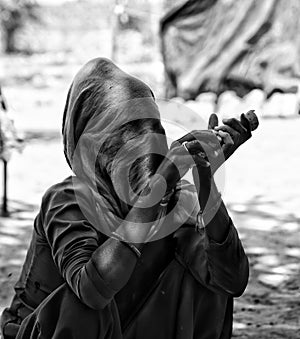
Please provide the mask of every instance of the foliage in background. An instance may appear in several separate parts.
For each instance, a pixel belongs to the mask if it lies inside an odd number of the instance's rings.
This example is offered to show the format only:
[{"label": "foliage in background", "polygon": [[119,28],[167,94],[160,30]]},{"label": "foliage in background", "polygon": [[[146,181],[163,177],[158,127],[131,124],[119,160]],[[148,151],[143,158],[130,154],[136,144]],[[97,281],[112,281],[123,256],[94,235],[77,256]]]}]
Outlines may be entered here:
[{"label": "foliage in background", "polygon": [[0,21],[2,34],[3,36],[4,52],[8,53],[12,53],[19,52],[16,39],[16,34],[23,28],[27,21],[39,21],[39,15],[37,11],[38,6],[35,0],[0,0]]}]

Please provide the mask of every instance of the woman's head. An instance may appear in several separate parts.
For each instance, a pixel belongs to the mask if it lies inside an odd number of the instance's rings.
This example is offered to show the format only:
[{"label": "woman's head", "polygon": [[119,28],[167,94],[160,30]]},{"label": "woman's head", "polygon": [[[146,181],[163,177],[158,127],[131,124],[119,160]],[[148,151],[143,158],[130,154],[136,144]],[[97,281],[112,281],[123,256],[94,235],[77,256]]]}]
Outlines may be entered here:
[{"label": "woman's head", "polygon": [[67,161],[75,174],[81,179],[87,182],[90,187],[116,207],[122,214],[127,212],[130,204],[134,201],[135,193],[139,193],[146,186],[150,176],[154,173],[167,149],[167,145],[164,130],[161,125],[159,112],[154,100],[153,94],[149,87],[139,80],[123,72],[108,59],[98,58],[87,63],[76,75],[69,91],[64,113],[63,124],[64,150]]}]

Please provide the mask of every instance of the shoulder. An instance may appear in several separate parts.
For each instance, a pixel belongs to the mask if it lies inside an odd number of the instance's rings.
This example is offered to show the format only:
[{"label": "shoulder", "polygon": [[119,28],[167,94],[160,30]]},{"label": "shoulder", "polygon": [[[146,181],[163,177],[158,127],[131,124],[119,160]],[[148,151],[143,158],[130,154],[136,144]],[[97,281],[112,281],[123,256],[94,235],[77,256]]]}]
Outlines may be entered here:
[{"label": "shoulder", "polygon": [[51,216],[59,214],[61,215],[67,213],[70,217],[70,213],[77,217],[83,218],[82,210],[88,209],[91,193],[88,187],[75,176],[71,176],[58,183],[50,187],[45,193],[42,199],[41,207],[40,212],[42,219],[46,218],[47,219],[51,218]]},{"label": "shoulder", "polygon": [[70,234],[77,234],[81,237],[83,234],[98,241],[102,238],[102,233],[98,230],[99,224],[101,221],[94,206],[92,193],[89,187],[82,181],[75,176],[71,176],[50,187],[44,194],[39,214],[39,223],[36,225],[38,233],[46,236],[48,242],[55,239],[61,239],[65,236],[69,237]]},{"label": "shoulder", "polygon": [[83,196],[87,197],[90,193],[89,188],[76,177],[74,176],[70,176],[60,182],[55,184],[49,188],[47,190],[44,194],[42,198],[42,207],[48,206],[54,203],[60,203],[75,202],[78,198]]},{"label": "shoulder", "polygon": [[85,226],[93,227],[95,217],[92,206],[92,198],[90,190],[88,186],[74,176],[70,176],[64,180],[50,187],[45,193],[43,197],[39,215],[40,215],[41,219],[42,228],[46,230],[54,227],[56,229],[61,228],[65,229],[69,225],[74,225],[80,223],[81,227],[87,227]]},{"label": "shoulder", "polygon": [[67,201],[72,200],[74,199],[75,195],[73,183],[73,177],[71,176],[62,181],[62,182],[57,183],[49,188],[47,190],[44,194],[42,198],[42,209],[50,205],[54,202],[58,203]]}]

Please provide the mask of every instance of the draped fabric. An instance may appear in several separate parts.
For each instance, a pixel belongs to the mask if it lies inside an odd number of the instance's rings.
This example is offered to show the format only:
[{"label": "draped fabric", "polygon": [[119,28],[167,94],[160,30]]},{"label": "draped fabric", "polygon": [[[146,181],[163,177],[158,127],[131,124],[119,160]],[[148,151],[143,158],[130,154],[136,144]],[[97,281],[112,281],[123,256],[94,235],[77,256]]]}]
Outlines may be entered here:
[{"label": "draped fabric", "polygon": [[[150,176],[154,174],[159,162],[158,156],[154,154],[160,152],[163,157],[168,149],[164,131],[159,121],[160,116],[151,91],[143,82],[125,73],[108,60],[99,58],[89,62],[78,72],[70,88],[64,113],[63,124],[64,151],[67,160],[74,173],[90,187],[97,207],[97,218],[101,215],[104,220],[97,220],[98,225],[109,225],[110,229],[104,231],[109,234],[115,229],[126,215],[134,201],[139,189],[144,188]],[[140,166],[139,170],[133,170],[135,177],[130,178],[130,167],[136,162]]]},{"label": "draped fabric", "polygon": [[161,20],[161,42],[167,80],[167,97],[181,96],[187,99],[194,98],[201,92],[211,91],[218,94],[226,90],[234,90],[242,96],[254,88],[260,88],[270,95],[275,89],[285,92],[296,91],[300,72],[299,53],[300,41],[298,35],[300,6],[297,0],[287,2],[283,0],[245,0],[241,1],[221,0],[186,0],[171,8]]},{"label": "draped fabric", "polygon": [[[110,61],[99,57],[89,62],[77,73],[69,91],[63,117],[63,127],[64,151],[67,161],[77,178],[79,178],[89,187],[92,194],[89,198],[91,202],[88,210],[84,210],[85,202],[80,195],[77,198],[79,206],[83,208],[83,212],[92,224],[99,226],[102,233],[109,235],[119,227],[141,190],[146,187],[168,150],[165,132],[160,121],[160,115],[151,90],[146,84],[122,71]],[[195,214],[198,208],[197,196],[195,187],[185,181],[181,181],[176,189],[175,196],[181,197],[175,207],[165,220],[164,227],[151,240],[157,239],[169,234],[191,217],[195,220]]]},{"label": "draped fabric", "polygon": [[121,327],[119,315],[119,304],[114,301],[100,312],[96,312],[80,302],[68,288],[66,284],[62,285],[40,304],[36,311],[24,320],[16,339],[80,339],[84,338],[93,339],[187,339],[199,338],[226,339],[231,338],[232,328],[233,300],[222,294],[214,293],[198,283],[188,272],[186,268],[176,261],[172,261],[154,286],[149,292],[147,299],[137,314],[132,317],[128,326],[121,333]]}]

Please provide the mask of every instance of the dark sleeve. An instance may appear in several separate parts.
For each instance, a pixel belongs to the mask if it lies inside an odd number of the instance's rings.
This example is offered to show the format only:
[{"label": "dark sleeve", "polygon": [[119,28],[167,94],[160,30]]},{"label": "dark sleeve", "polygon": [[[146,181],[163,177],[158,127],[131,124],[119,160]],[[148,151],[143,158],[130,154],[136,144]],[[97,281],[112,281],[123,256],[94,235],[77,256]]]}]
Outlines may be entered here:
[{"label": "dark sleeve", "polygon": [[174,235],[177,243],[176,258],[181,264],[188,268],[196,280],[211,290],[227,294],[236,297],[240,296],[244,291],[248,283],[249,269],[248,259],[245,253],[237,232],[231,220],[228,233],[224,242],[219,244],[210,240],[205,231],[205,229],[198,233],[194,228],[188,227],[182,227]]},{"label": "dark sleeve", "polygon": [[104,308],[111,300],[117,291],[113,290],[106,282],[101,273],[95,266],[92,260],[92,255],[105,239],[100,239],[99,234],[86,219],[78,206],[74,193],[72,189],[54,189],[44,196],[42,207],[43,229],[48,242],[51,248],[53,259],[61,275],[73,291],[82,302],[91,308],[98,309]]}]

